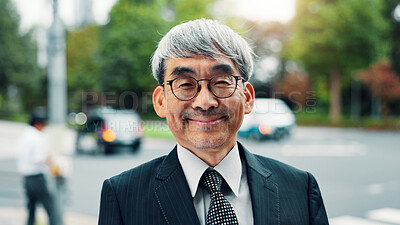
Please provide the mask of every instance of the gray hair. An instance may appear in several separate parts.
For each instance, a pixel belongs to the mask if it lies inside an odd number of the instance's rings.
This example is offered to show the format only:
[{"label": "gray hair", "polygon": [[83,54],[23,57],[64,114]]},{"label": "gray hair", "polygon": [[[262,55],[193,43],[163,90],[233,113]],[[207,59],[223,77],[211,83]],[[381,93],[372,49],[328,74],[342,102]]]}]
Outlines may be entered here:
[{"label": "gray hair", "polygon": [[165,61],[169,58],[188,57],[193,57],[198,55],[202,55],[207,57],[214,58],[219,55],[221,56],[225,56],[233,60],[239,70],[241,75],[245,81],[249,80],[253,71],[253,58],[254,52],[246,41],[242,37],[227,26],[222,24],[215,20],[206,19],[202,18],[197,20],[190,21],[173,27],[161,40],[158,44],[157,48],[152,57],[152,72],[155,79],[161,84],[164,82],[164,75],[165,69],[164,67]]}]

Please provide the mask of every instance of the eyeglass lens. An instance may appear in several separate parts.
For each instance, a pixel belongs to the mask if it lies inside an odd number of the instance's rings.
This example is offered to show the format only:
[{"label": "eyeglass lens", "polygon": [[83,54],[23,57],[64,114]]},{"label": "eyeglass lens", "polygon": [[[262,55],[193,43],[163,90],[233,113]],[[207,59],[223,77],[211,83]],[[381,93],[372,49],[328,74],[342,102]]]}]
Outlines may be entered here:
[{"label": "eyeglass lens", "polygon": [[[173,92],[176,97],[182,100],[187,100],[192,98],[197,95],[199,89],[198,87],[199,83],[195,78],[191,77],[184,76],[178,78],[173,81],[171,86]],[[234,92],[236,88],[237,79],[233,76],[228,74],[226,75],[218,75],[214,77],[210,80],[209,86],[212,93],[216,96],[221,98],[225,98],[231,96]],[[202,79],[198,81],[202,81]]]}]

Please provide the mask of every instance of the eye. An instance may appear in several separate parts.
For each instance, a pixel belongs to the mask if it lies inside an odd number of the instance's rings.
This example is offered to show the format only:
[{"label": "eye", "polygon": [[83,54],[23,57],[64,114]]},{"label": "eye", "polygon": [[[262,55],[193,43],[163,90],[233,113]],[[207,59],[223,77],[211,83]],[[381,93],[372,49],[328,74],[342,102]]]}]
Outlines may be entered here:
[{"label": "eye", "polygon": [[181,89],[192,89],[196,87],[196,82],[193,78],[187,77],[183,77],[176,79],[174,83],[174,88]]},{"label": "eye", "polygon": [[178,87],[179,88],[190,88],[196,86],[192,83],[188,82],[184,83],[180,83]]},{"label": "eye", "polygon": [[213,79],[212,84],[212,85],[220,87],[226,87],[234,84],[234,79],[233,81],[232,76],[226,75],[220,75],[222,76],[218,76]]},{"label": "eye", "polygon": [[214,85],[231,85],[229,84],[231,83],[226,80],[219,80],[215,82]]}]

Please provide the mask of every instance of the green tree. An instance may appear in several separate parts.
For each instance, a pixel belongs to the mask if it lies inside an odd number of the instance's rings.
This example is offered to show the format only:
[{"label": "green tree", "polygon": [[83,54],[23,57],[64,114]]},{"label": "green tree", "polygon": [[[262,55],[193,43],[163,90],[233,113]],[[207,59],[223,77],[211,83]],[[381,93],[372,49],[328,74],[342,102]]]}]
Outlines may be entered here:
[{"label": "green tree", "polygon": [[388,41],[390,44],[390,59],[392,66],[396,73],[400,75],[400,15],[395,15],[395,11],[396,7],[400,7],[400,1],[398,0],[386,0],[384,6],[384,15],[386,19],[389,23]]},{"label": "green tree", "polygon": [[98,48],[98,26],[90,26],[79,30],[69,33],[67,39],[67,74],[69,109],[80,110],[80,107],[85,99],[85,92],[100,92],[100,85],[99,78],[100,78],[98,66],[96,62],[96,52]]},{"label": "green tree", "polygon": [[210,18],[211,16],[208,11],[209,7],[215,0],[170,0],[169,3],[176,15],[175,16],[174,24],[178,24],[183,22],[184,21],[201,18]]},{"label": "green tree", "polygon": [[299,0],[297,3],[296,16],[293,20],[292,24],[293,34],[289,41],[285,45],[284,55],[301,63],[311,76],[318,79],[329,76],[330,104],[330,119],[335,122],[340,119],[341,111],[341,91],[342,83],[348,84],[352,74],[355,70],[364,68],[386,55],[387,47],[383,41],[387,27],[387,22],[384,18],[383,13],[383,6],[386,2],[382,0]]},{"label": "green tree", "polygon": [[[155,48],[157,37],[165,31],[165,23],[159,14],[163,5],[152,2],[120,0],[113,8],[110,14],[110,22],[100,29],[99,35],[100,75],[101,79],[102,91],[113,92],[116,96],[120,96],[124,91],[131,91],[140,95],[149,90],[149,86],[154,85],[149,62],[151,55]],[[127,102],[125,106],[118,105],[118,107],[131,107],[138,102]],[[127,101],[136,99],[126,99]]]},{"label": "green tree", "polygon": [[[0,109],[6,111],[14,111],[8,108],[8,102],[17,102],[22,99],[24,106],[29,109],[39,102],[35,97],[41,90],[41,84],[43,80],[43,74],[40,73],[36,63],[36,46],[32,40],[30,32],[22,36],[19,31],[19,16],[10,0],[1,0],[0,3],[0,82]],[[14,99],[9,99],[7,91],[11,88],[18,91],[17,97],[10,96]]]},{"label": "green tree", "polygon": [[[157,84],[151,74],[150,62],[151,54],[155,51],[157,42],[172,26],[185,20],[193,19],[201,17],[209,17],[207,10],[207,6],[212,0],[200,1],[202,0],[150,0],[146,1],[140,0],[120,0],[112,9],[110,15],[110,22],[99,30],[99,37],[100,75],[102,83],[102,91],[111,92],[115,93],[118,98],[116,103],[120,103],[116,107],[141,107],[140,100]],[[135,99],[130,96],[122,100],[125,104],[121,106],[121,98],[125,91],[135,92],[139,98]],[[147,107],[142,109],[146,111]]]}]

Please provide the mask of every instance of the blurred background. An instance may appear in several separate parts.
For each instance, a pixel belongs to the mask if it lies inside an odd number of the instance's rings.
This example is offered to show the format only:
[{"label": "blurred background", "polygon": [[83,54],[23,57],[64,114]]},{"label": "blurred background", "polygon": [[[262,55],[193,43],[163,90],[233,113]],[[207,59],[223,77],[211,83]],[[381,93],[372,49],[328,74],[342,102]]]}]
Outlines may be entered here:
[{"label": "blurred background", "polygon": [[[30,113],[39,108],[47,111],[49,122],[45,132],[51,152],[64,161],[66,185],[59,198],[63,207],[65,224],[96,224],[101,186],[104,179],[169,152],[175,142],[164,120],[160,120],[154,112],[151,100],[152,90],[158,85],[151,74],[150,59],[158,40],[172,27],[184,21],[203,17],[217,19],[233,28],[251,43],[256,53],[254,73],[250,81],[255,87],[258,104],[254,113],[246,117],[238,137],[252,152],[277,159],[313,173],[319,182],[331,224],[338,225],[400,224],[400,150],[400,0],[124,0],[0,0],[0,224],[23,224],[26,216],[21,178],[16,169],[15,148],[19,135],[26,126]],[[46,224],[46,217],[42,209],[37,224]]]}]

